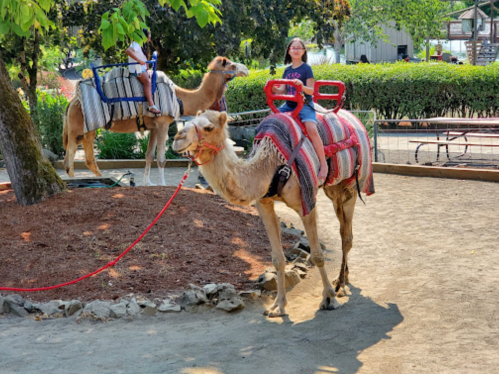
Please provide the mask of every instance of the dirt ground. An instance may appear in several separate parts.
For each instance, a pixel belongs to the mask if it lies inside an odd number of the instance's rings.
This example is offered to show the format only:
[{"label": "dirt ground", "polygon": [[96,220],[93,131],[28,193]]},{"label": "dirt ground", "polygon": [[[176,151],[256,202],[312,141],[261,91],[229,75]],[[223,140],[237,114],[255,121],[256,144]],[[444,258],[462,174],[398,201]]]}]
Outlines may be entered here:
[{"label": "dirt ground", "polygon": [[[272,264],[265,229],[254,207],[238,207],[230,205],[213,193],[184,188],[176,197],[173,203],[142,240],[115,265],[98,274],[73,285],[41,292],[35,292],[24,294],[29,300],[46,302],[54,299],[91,301],[96,300],[117,300],[129,294],[146,297],[150,300],[180,293],[192,283],[201,286],[211,283],[231,283],[239,290],[255,289],[254,281]],[[72,190],[33,206],[21,207],[17,204],[13,191],[0,191],[0,215],[2,243],[0,254],[1,286],[30,289],[51,286],[74,280],[101,268],[119,256],[138,238],[161,211],[176,189],[172,187],[121,187],[112,189],[83,188]],[[298,238],[288,235],[284,237],[285,248],[290,248]]]},{"label": "dirt ground", "polygon": [[[497,213],[499,206],[497,199],[498,185],[494,183],[375,174],[376,194],[368,198],[366,207],[358,201],[354,223],[354,245],[350,257],[350,277],[349,296],[339,299],[342,306],[336,311],[318,312],[322,286],[318,272],[314,271],[288,294],[288,318],[268,319],[262,315],[266,299],[251,303],[241,312],[236,314],[214,311],[195,314],[184,313],[98,323],[87,321],[79,323],[71,319],[37,321],[8,317],[0,318],[0,360],[2,373],[116,373],[249,374],[258,373],[367,374],[444,373],[449,374],[496,373],[498,368],[499,320],[497,312],[499,264]],[[319,198],[319,235],[329,248],[327,268],[332,279],[337,275],[340,255],[339,228],[332,206],[321,192]],[[276,208],[282,219],[299,225],[297,217],[281,204]],[[184,236],[185,242],[190,242],[193,255],[200,255],[204,249],[193,236]],[[231,252],[230,261],[239,261]],[[197,210],[203,212],[204,203]]]}]

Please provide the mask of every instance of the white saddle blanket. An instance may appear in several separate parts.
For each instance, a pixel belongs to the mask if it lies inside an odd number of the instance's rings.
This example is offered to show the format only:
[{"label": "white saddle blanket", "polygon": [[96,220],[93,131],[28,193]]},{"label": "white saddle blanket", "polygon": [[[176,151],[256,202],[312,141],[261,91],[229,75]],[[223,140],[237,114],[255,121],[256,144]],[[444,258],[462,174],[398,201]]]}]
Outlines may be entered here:
[{"label": "white saddle blanket", "polygon": [[[76,89],[76,96],[80,101],[84,118],[84,133],[92,131],[105,126],[109,122],[112,111],[113,115],[113,121],[133,119],[138,117],[140,104],[142,105],[142,115],[152,117],[155,115],[148,111],[148,106],[147,102],[121,101],[114,104],[114,111],[111,110],[111,105],[102,101],[97,91],[94,78],[89,78],[78,82]],[[121,98],[144,97],[144,92],[142,83],[135,77],[130,74],[128,68],[118,67],[103,76],[101,80],[102,90],[107,98]],[[180,115],[180,109],[177,101],[173,82],[162,71],[157,71],[156,84],[157,88],[153,96],[154,102],[161,112],[161,116],[170,116],[174,119],[178,119]]]}]

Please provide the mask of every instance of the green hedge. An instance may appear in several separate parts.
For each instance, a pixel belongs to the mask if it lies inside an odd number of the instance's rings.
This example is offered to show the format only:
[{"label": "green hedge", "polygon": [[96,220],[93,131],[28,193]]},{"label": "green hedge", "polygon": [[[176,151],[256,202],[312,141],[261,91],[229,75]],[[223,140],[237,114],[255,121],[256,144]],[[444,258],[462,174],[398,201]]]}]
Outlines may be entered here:
[{"label": "green hedge", "polygon": [[[346,86],[346,100],[344,108],[354,110],[375,110],[379,117],[392,119],[407,118],[424,118],[440,116],[456,116],[469,117],[475,115],[482,117],[499,116],[499,65],[495,65],[483,67],[477,66],[440,63],[424,63],[416,64],[402,62],[394,64],[325,65],[312,67],[317,80],[342,80]],[[235,79],[229,85],[226,95],[229,109],[231,113],[267,108],[266,100],[263,88],[267,80],[282,77],[283,69],[278,69],[276,76],[271,76],[268,71],[251,71],[249,77]]]}]

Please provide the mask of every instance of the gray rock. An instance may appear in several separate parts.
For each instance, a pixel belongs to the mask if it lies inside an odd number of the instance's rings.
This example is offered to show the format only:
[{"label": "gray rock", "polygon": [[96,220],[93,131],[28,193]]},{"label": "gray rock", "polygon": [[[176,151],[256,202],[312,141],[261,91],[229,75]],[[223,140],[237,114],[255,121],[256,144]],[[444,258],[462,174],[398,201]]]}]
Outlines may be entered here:
[{"label": "gray rock", "polygon": [[156,304],[150,301],[143,301],[139,303],[139,305],[141,308],[142,309],[141,314],[149,316],[153,316],[156,315],[157,311],[157,307]]},{"label": "gray rock", "polygon": [[6,307],[6,313],[9,313],[19,317],[26,317],[29,313],[22,307],[11,301],[6,301],[5,305]]},{"label": "gray rock", "polygon": [[131,316],[133,316],[137,315],[141,312],[141,308],[140,307],[137,303],[135,298],[133,298],[128,302],[127,307],[127,314]]},{"label": "gray rock", "polygon": [[272,273],[266,273],[268,272],[264,273],[259,277],[257,281],[257,285],[262,289],[266,290],[267,291],[272,291],[277,289],[277,278],[276,274]]},{"label": "gray rock", "polygon": [[[47,315],[52,316],[62,313],[64,309],[64,303],[60,300],[54,300],[47,303],[36,304],[36,308],[39,310],[43,313]],[[61,309],[62,306],[62,311]]]},{"label": "gray rock", "polygon": [[300,276],[293,270],[289,270],[285,272],[285,274],[286,288],[290,288],[294,286],[300,282],[301,280]]},{"label": "gray rock", "polygon": [[83,309],[83,304],[81,301],[77,300],[72,300],[65,304],[65,313],[66,317],[69,317],[73,315],[79,311]]},{"label": "gray rock", "polygon": [[113,318],[121,318],[127,315],[127,306],[125,303],[119,302],[121,303],[115,304],[110,306],[110,317]]},{"label": "gray rock", "polygon": [[182,296],[181,299],[181,305],[185,307],[200,305],[207,302],[208,300],[205,293],[204,289],[201,288],[191,284],[190,287],[192,288],[189,290],[184,291]]},{"label": "gray rock", "polygon": [[10,295],[5,297],[5,300],[10,304],[14,304],[23,307],[25,302],[25,301],[20,295],[14,294],[15,295]]},{"label": "gray rock", "polygon": [[239,296],[255,300],[261,297],[261,290],[252,290],[248,291],[244,291],[240,292]]},{"label": "gray rock", "polygon": [[108,302],[103,301],[99,300],[96,300],[86,305],[83,311],[83,314],[89,314],[94,316],[99,319],[103,320],[109,318],[110,316],[110,303]]},{"label": "gray rock", "polygon": [[297,237],[300,237],[304,235],[304,231],[293,228],[285,228],[287,229],[283,229],[282,232],[288,234],[293,235]]},{"label": "gray rock", "polygon": [[213,284],[208,284],[203,287],[203,289],[208,299],[212,299],[215,295],[216,296],[218,290],[218,286],[217,285],[212,283]]},{"label": "gray rock", "polygon": [[0,296],[0,314],[2,314],[7,313],[6,308],[5,306],[4,308],[5,300],[4,298]]},{"label": "gray rock", "polygon": [[240,299],[236,297],[230,300],[223,300],[218,303],[216,307],[218,309],[223,310],[230,313],[244,308],[244,302]]},{"label": "gray rock", "polygon": [[49,150],[47,149],[43,149],[43,153],[44,155],[52,164],[60,158],[55,154]]},{"label": "gray rock", "polygon": [[218,301],[225,300],[230,300],[236,297],[238,297],[238,294],[233,285],[228,283],[222,283],[224,284],[219,284],[217,288],[218,289],[217,293],[217,297]]},{"label": "gray rock", "polygon": [[173,303],[169,299],[165,299],[160,306],[159,305],[158,311],[163,313],[176,312],[180,312],[181,310],[181,306]]},{"label": "gray rock", "polygon": [[301,237],[298,242],[294,245],[293,249],[297,248],[305,251],[308,253],[310,253],[311,249],[310,248],[310,244],[307,238],[305,237]]}]

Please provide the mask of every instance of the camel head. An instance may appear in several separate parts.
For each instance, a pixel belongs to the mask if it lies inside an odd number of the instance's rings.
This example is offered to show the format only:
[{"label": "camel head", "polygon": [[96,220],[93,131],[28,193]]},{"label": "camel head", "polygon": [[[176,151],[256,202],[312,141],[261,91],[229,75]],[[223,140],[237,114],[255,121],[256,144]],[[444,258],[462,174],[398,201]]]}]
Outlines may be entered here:
[{"label": "camel head", "polygon": [[234,73],[226,73],[227,81],[234,77],[245,77],[249,75],[248,69],[245,65],[238,63],[233,62],[225,57],[217,56],[208,66],[208,70],[212,71],[225,72],[236,72]]},{"label": "camel head", "polygon": [[221,112],[210,110],[199,111],[194,119],[186,123],[182,130],[176,134],[172,147],[176,152],[181,153],[187,152],[196,153],[200,158],[205,151],[208,154],[213,154],[215,149],[220,149],[224,147],[228,136],[227,116],[226,112]]}]

